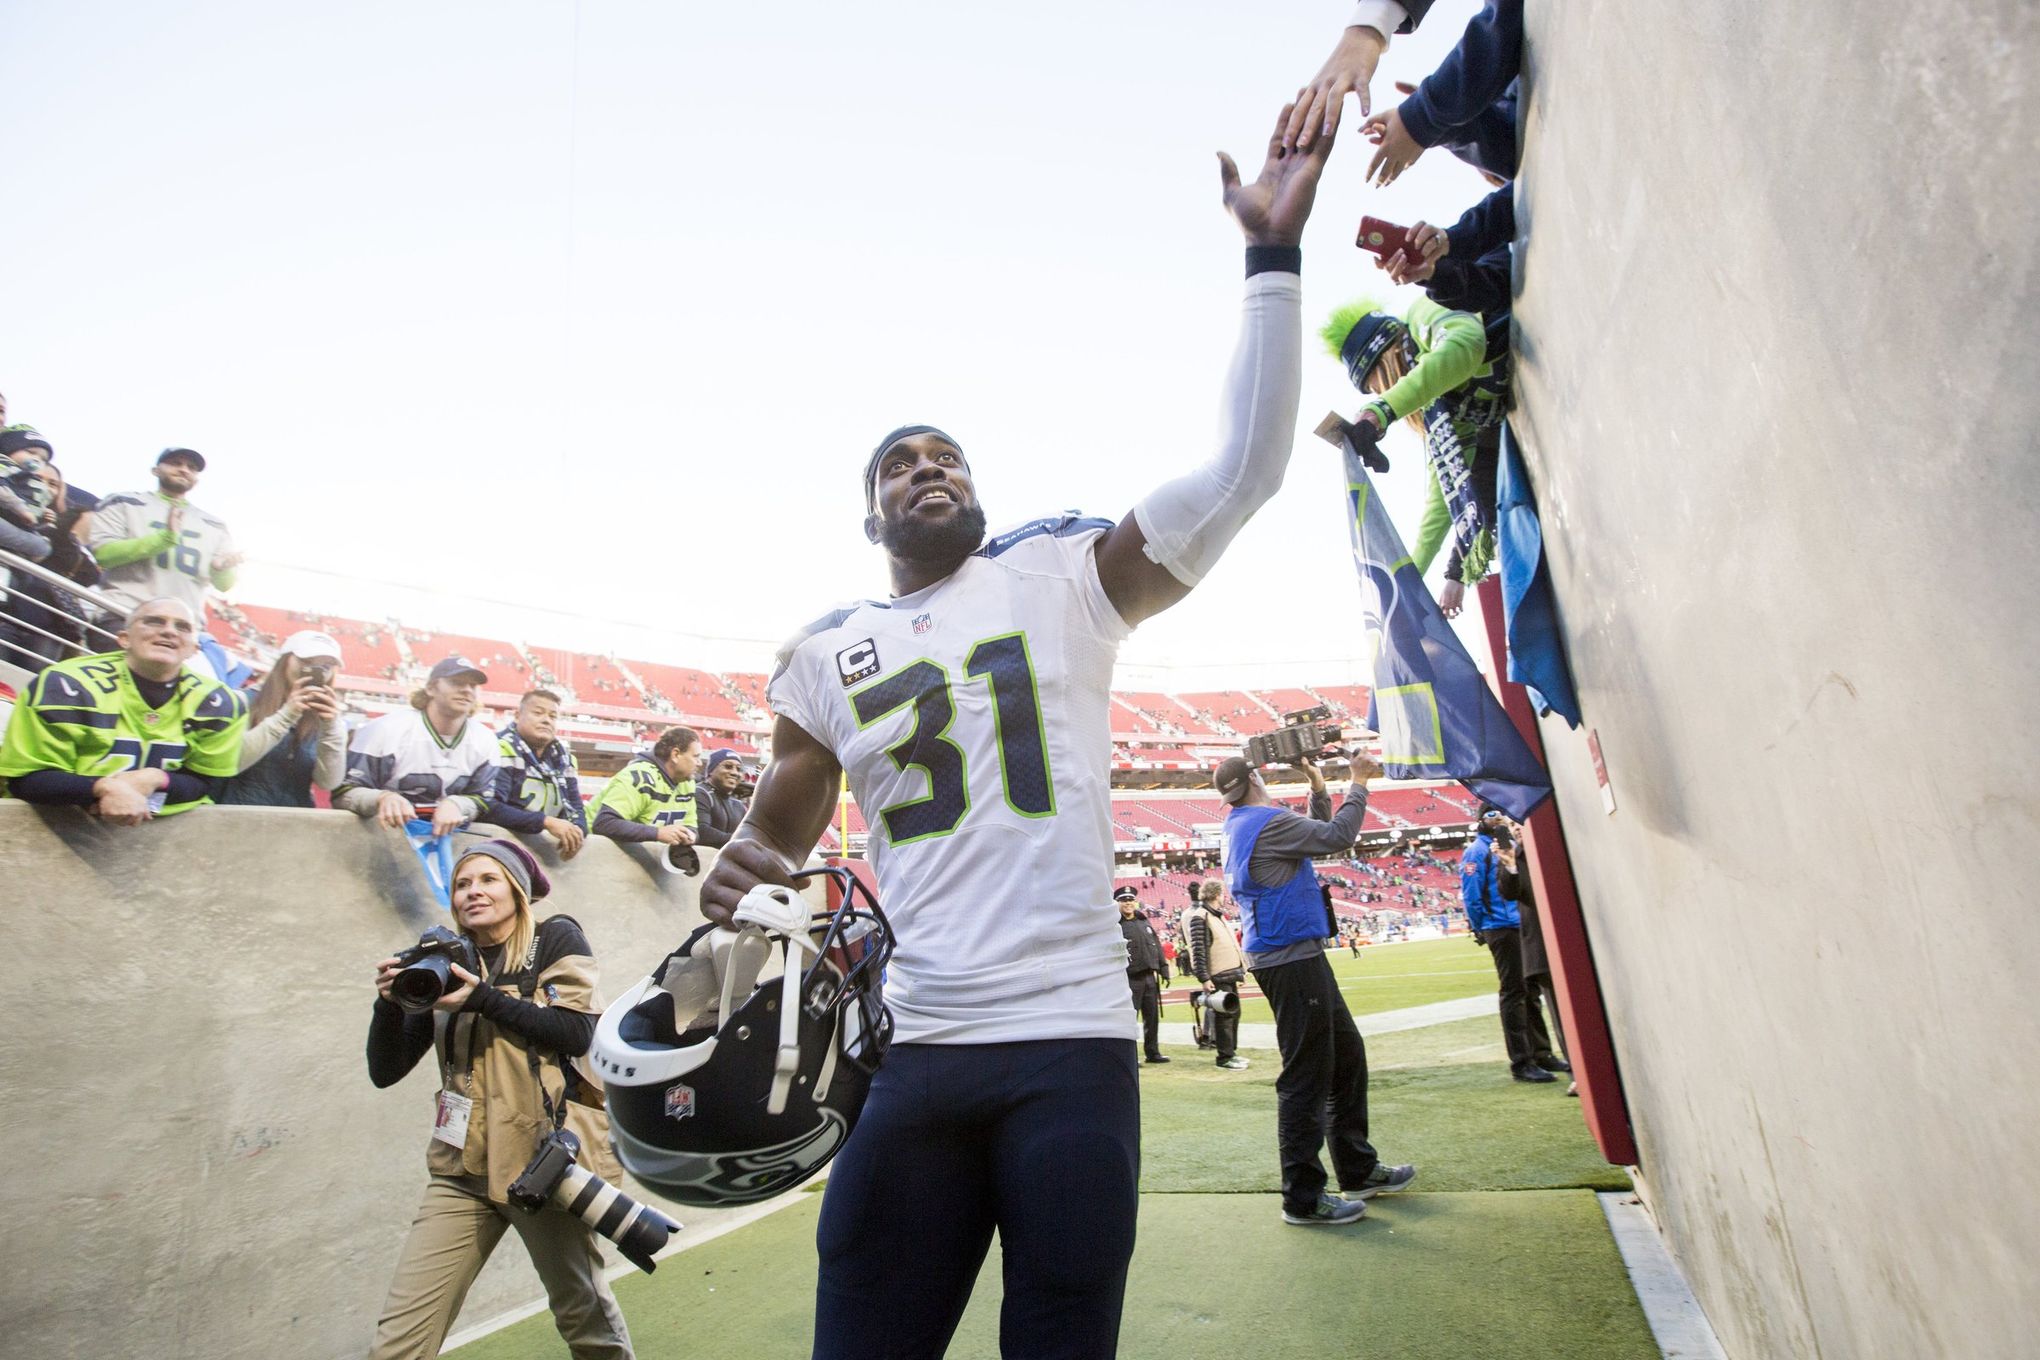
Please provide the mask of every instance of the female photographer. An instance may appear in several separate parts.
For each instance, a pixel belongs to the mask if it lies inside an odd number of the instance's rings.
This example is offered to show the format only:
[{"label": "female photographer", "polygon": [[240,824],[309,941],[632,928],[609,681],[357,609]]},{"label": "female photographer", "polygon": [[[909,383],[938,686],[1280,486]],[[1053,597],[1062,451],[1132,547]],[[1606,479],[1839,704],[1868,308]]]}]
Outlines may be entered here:
[{"label": "female photographer", "polygon": [[436,1123],[426,1152],[431,1179],[402,1252],[371,1351],[372,1360],[424,1360],[437,1355],[469,1287],[508,1226],[518,1232],[545,1287],[559,1332],[574,1357],[627,1360],[633,1353],[624,1319],[604,1280],[594,1233],[577,1218],[552,1206],[534,1215],[510,1207],[505,1191],[530,1162],[542,1138],[562,1124],[581,1138],[583,1166],[613,1183],[622,1177],[610,1146],[607,1115],[581,1100],[592,1088],[570,1065],[590,1047],[599,1011],[596,965],[580,927],[567,915],[535,921],[533,907],[551,888],[546,874],[525,846],[499,838],[468,847],[454,868],[452,898],[456,929],[476,950],[482,975],[453,961],[447,991],[432,1008],[408,1015],[391,997],[392,983],[402,969],[396,957],[381,961],[367,1049],[370,1078],[379,1089],[403,1078],[429,1050],[435,1050],[441,1076]]},{"label": "female photographer", "polygon": [[330,636],[314,631],[299,631],[285,641],[273,667],[250,703],[249,726],[242,747],[238,770],[217,799],[218,803],[313,808],[312,784],[331,791],[345,776],[347,737],[339,697],[331,685],[340,663],[340,647]]}]

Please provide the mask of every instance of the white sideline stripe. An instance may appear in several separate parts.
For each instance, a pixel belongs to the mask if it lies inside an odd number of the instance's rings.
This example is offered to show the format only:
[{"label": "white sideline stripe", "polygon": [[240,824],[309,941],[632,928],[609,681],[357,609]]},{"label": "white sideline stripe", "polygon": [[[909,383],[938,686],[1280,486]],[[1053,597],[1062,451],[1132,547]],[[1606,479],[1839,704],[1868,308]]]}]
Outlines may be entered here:
[{"label": "white sideline stripe", "polygon": [[[1484,994],[1354,1017],[1363,1037],[1387,1034],[1474,1018],[1495,1016],[1497,1003],[1494,993]],[[1270,1049],[1276,1047],[1273,1022],[1253,1021],[1240,1024],[1238,1041],[1241,1048]],[[1157,1035],[1162,1042],[1183,1045],[1194,1043],[1188,1021],[1163,1021]]]},{"label": "white sideline stripe", "polygon": [[[690,1233],[677,1212],[667,1214],[682,1222],[683,1228],[653,1258],[655,1262],[662,1262],[681,1252],[747,1226],[797,1202],[826,1180],[826,1168],[823,1174],[776,1198],[733,1213],[711,1226]],[[549,1312],[549,1303],[542,1295],[537,1301],[511,1309],[450,1334],[440,1350],[444,1354],[525,1319]],[[610,1283],[639,1271],[630,1262],[621,1262],[602,1271],[603,1280]],[[655,1207],[660,1205],[639,1197],[639,1203]],[[633,1185],[641,1197],[643,1188]],[[605,1240],[605,1248],[614,1250]]]},{"label": "white sideline stripe", "polygon": [[1600,1192],[1597,1197],[1661,1355],[1668,1360],[1727,1360],[1705,1315],[1639,1198],[1632,1192]]}]

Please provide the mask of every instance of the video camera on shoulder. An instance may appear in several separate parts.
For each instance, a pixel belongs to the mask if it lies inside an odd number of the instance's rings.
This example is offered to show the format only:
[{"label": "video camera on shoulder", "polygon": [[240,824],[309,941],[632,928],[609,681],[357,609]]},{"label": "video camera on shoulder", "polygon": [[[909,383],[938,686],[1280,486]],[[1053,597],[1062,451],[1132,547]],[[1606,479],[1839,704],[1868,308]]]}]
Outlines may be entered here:
[{"label": "video camera on shoulder", "polygon": [[414,1014],[430,1010],[438,1000],[456,990],[461,984],[451,970],[456,963],[479,978],[482,966],[473,941],[445,927],[435,926],[424,932],[416,945],[397,955],[399,970],[391,982],[390,997],[405,1013]]},{"label": "video camera on shoulder", "polygon": [[1245,747],[1245,758],[1257,767],[1298,763],[1303,759],[1317,760],[1330,748],[1337,746],[1343,737],[1343,729],[1327,706],[1320,705],[1284,714],[1282,727],[1272,732],[1248,738]]}]

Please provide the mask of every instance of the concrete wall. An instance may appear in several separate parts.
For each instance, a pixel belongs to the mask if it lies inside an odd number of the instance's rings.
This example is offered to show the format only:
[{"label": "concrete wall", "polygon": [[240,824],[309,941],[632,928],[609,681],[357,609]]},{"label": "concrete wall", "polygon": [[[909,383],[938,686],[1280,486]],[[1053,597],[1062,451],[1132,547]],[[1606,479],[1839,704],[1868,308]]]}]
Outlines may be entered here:
[{"label": "concrete wall", "polygon": [[[15,994],[0,1036],[0,1107],[8,1111],[12,1165],[0,1218],[0,1352],[96,1360],[111,1356],[338,1357],[364,1354],[405,1232],[423,1189],[435,1078],[428,1058],[400,1085],[378,1092],[367,1081],[363,1054],[376,963],[442,920],[407,842],[345,813],[213,807],[127,831],[103,828],[81,814],[0,800],[0,881]],[[549,905],[585,926],[613,998],[699,923],[692,880],[668,874],[643,850],[595,840],[556,877]],[[543,1297],[528,1261],[511,1235],[468,1298],[461,1326]],[[698,1231],[703,1215],[674,1209],[675,1216]]]},{"label": "concrete wall", "polygon": [[1604,815],[1581,733],[1544,727],[1655,1211],[1729,1353],[1740,1359],[2031,1355],[2040,1315],[2040,1014],[2030,982],[2040,685],[2040,331],[2035,312],[2035,155],[2040,146],[2040,8],[2022,0],[1875,7],[1845,3],[1665,5],[1532,3],[1519,248],[1520,415],[1587,719],[1602,740],[1619,810]]}]

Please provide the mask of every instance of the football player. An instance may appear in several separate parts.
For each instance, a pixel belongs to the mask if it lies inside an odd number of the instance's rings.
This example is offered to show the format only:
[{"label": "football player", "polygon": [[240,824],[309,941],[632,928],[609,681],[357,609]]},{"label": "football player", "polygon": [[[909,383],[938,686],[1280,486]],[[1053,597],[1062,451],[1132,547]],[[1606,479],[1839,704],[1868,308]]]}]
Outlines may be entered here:
[{"label": "football player", "polygon": [[1137,1056],[1129,1022],[1125,948],[1111,899],[1109,691],[1117,646],[1136,624],[1184,598],[1283,479],[1295,429],[1300,385],[1300,238],[1332,140],[1322,136],[1308,153],[1283,151],[1284,109],[1253,184],[1221,153],[1222,196],[1247,239],[1244,327],[1224,388],[1221,436],[1214,457],[1159,487],[1117,523],[1063,514],[987,538],[963,445],[933,426],[908,425],[882,438],[864,466],[865,535],[885,549],[892,596],[833,611],[783,648],[769,688],[775,750],[746,819],[703,883],[704,913],[724,925],[752,885],[786,882],[817,842],[835,808],[841,770],[871,822],[870,854],[898,945],[884,981],[897,1035],[830,1179],[820,1219],[816,1356],[940,1356],[963,1310],[995,1229],[1004,1249],[1003,1349],[1007,1355],[1114,1355],[1137,1210],[1139,1131]]},{"label": "football player", "polygon": [[248,711],[241,696],[218,681],[183,668],[196,649],[198,618],[183,601],[166,597],[143,601],[129,613],[119,637],[123,651],[56,662],[39,673],[13,711],[0,752],[0,773],[11,795],[35,803],[84,805],[109,824],[135,825],[212,801],[218,781],[235,774]]}]

